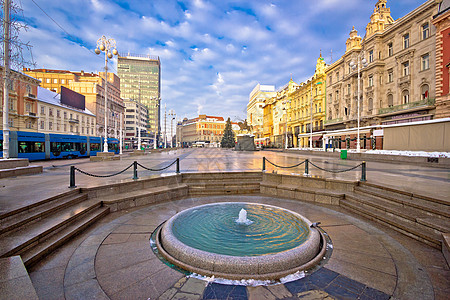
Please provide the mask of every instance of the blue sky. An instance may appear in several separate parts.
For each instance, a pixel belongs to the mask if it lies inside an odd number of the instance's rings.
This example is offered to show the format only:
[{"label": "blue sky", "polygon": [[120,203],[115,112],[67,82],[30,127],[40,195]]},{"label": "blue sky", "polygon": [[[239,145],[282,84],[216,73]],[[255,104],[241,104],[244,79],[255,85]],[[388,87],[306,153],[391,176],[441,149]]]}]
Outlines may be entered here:
[{"label": "blue sky", "polygon": [[[167,105],[167,109],[174,109],[178,119],[196,117],[199,113],[227,117],[237,120],[245,119],[249,94],[257,83],[275,85],[277,89],[287,83],[292,75],[295,82],[302,82],[314,73],[315,64],[321,50],[326,62],[331,63],[331,50],[334,62],[344,53],[347,36],[354,25],[362,37],[377,0],[316,0],[312,1],[296,0],[214,0],[129,0],[34,0],[45,12],[61,26],[63,30],[41,11],[32,0],[14,0],[22,4],[25,20],[29,26],[28,31],[20,33],[22,41],[31,43],[33,56],[38,68],[64,69],[74,71],[98,72],[102,70],[104,56],[95,56],[94,51],[97,39],[103,35],[116,40],[119,52],[156,55],[160,56],[162,68],[162,103]],[[393,19],[400,18],[426,1],[419,0],[387,0]],[[110,66],[115,72],[116,66],[115,59]]]}]

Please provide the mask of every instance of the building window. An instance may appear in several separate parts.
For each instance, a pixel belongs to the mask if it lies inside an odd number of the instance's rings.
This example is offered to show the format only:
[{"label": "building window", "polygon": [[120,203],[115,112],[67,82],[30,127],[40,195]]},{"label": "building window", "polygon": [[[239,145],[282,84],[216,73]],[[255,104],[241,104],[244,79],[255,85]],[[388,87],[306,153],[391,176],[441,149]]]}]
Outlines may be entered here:
[{"label": "building window", "polygon": [[28,102],[26,102],[25,105],[25,111],[27,112],[31,112],[32,111],[31,104]]},{"label": "building window", "polygon": [[368,111],[370,114],[373,110],[373,99],[371,98],[369,98],[368,103]]},{"label": "building window", "polygon": [[340,75],[338,71],[336,74],[336,80],[338,83],[339,80],[339,76],[340,78],[339,74]]},{"label": "building window", "polygon": [[408,104],[409,102],[409,91],[407,90],[403,91],[402,94],[403,104]]},{"label": "building window", "polygon": [[52,125],[52,122],[49,122],[49,130],[53,130],[52,127],[53,123]]},{"label": "building window", "polygon": [[9,104],[9,109],[10,111],[14,111],[15,109],[14,110],[15,105],[13,104],[15,104],[13,99],[10,99]]},{"label": "building window", "polygon": [[329,79],[329,85],[333,84],[332,83],[332,74],[330,74]]},{"label": "building window", "polygon": [[51,83],[51,82],[50,78],[47,78],[46,81],[46,83]]},{"label": "building window", "polygon": [[421,90],[421,100],[424,100],[429,98],[429,86],[427,84],[423,84],[425,85],[422,85]]},{"label": "building window", "polygon": [[370,75],[368,79],[368,86],[371,87],[374,85],[373,79],[373,75]]},{"label": "building window", "polygon": [[393,105],[393,95],[391,94],[390,93],[387,97],[388,103],[388,107],[392,107]]},{"label": "building window", "polygon": [[389,69],[388,72],[388,83],[392,83],[393,81],[394,76],[393,75],[393,69]]},{"label": "building window", "polygon": [[67,119],[67,112],[65,112],[63,113],[64,119]]},{"label": "building window", "polygon": [[53,109],[51,108],[49,108],[49,116],[53,116]]},{"label": "building window", "polygon": [[388,57],[394,56],[393,55],[393,43],[389,43],[388,46]]},{"label": "building window", "polygon": [[29,120],[27,120],[26,123],[26,127],[27,129],[31,129],[32,127],[32,122]]},{"label": "building window", "polygon": [[65,84],[65,79],[61,79],[61,84]]},{"label": "building window", "polygon": [[64,127],[64,132],[68,131],[67,130],[67,124],[64,124],[63,129]]},{"label": "building window", "polygon": [[60,118],[60,110],[57,110],[57,118]]},{"label": "building window", "polygon": [[347,95],[350,95],[351,93],[351,84],[347,84]]},{"label": "building window", "polygon": [[41,115],[45,115],[45,107],[43,106],[41,106]]},{"label": "building window", "polygon": [[430,24],[427,23],[423,24],[421,30],[422,28],[422,40],[424,40],[428,38],[429,36],[430,31],[429,30],[429,25]]},{"label": "building window", "polygon": [[373,50],[370,50],[369,53],[369,63],[373,62],[374,58],[374,54]]},{"label": "building window", "polygon": [[409,65],[409,61],[405,62],[402,65],[402,70],[403,76],[408,76],[410,74],[409,69],[410,71]]},{"label": "building window", "polygon": [[58,79],[53,79],[53,83],[57,84],[58,83]]},{"label": "building window", "polygon": [[428,53],[424,55],[421,58],[421,69],[424,70],[428,70],[430,68],[429,63],[429,55]]},{"label": "building window", "polygon": [[409,33],[408,33],[404,35],[403,36],[403,49],[409,48]]},{"label": "building window", "polygon": [[42,121],[40,123],[40,129],[45,129],[45,123],[46,122]]}]

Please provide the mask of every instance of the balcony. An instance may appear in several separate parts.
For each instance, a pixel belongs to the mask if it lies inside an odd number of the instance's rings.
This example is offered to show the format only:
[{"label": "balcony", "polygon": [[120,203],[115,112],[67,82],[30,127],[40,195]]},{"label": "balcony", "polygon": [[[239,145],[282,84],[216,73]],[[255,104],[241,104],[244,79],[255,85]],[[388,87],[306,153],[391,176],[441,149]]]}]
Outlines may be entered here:
[{"label": "balcony", "polygon": [[335,123],[339,123],[343,121],[343,118],[341,117],[342,118],[338,118],[329,120],[325,120],[324,124],[327,125],[333,124]]},{"label": "balcony", "polygon": [[71,123],[79,124],[79,120],[77,119],[70,118],[69,121]]},{"label": "balcony", "polygon": [[425,108],[429,106],[434,106],[435,102],[435,99],[425,99],[423,100],[409,103],[393,106],[386,108],[381,108],[378,110],[378,114],[380,115],[392,113],[402,111],[404,111],[417,108]]},{"label": "balcony", "polygon": [[36,95],[35,95],[31,93],[26,93],[25,92],[24,97],[29,99],[36,100]]}]

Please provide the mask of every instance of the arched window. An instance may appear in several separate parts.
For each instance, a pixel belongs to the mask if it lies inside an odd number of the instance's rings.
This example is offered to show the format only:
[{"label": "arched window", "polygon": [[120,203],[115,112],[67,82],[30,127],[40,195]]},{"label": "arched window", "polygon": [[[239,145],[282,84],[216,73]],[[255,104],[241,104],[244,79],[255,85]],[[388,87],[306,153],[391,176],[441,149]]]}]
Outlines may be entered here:
[{"label": "arched window", "polygon": [[429,88],[428,84],[425,84],[421,86],[421,100],[424,100],[429,98]]},{"label": "arched window", "polygon": [[390,93],[387,97],[388,103],[388,107],[392,107],[393,105],[393,95],[391,94]]},{"label": "arched window", "polygon": [[373,99],[371,98],[369,98],[368,103],[368,112],[371,113],[373,109]]},{"label": "arched window", "polygon": [[409,99],[409,90],[404,90],[402,93],[402,103],[404,104],[408,104],[410,102]]}]

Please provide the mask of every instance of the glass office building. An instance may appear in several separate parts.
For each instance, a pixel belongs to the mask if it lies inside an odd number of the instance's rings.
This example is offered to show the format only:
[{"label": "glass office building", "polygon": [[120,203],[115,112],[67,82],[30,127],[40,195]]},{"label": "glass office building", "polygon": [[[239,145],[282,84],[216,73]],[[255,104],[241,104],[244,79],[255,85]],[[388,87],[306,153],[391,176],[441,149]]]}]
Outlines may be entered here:
[{"label": "glass office building", "polygon": [[154,134],[160,131],[160,94],[161,70],[159,57],[147,55],[119,55],[118,60],[118,66],[117,70],[120,81],[121,99],[131,99],[139,101],[147,107],[149,116],[148,117],[148,125],[147,132],[150,134]]}]

